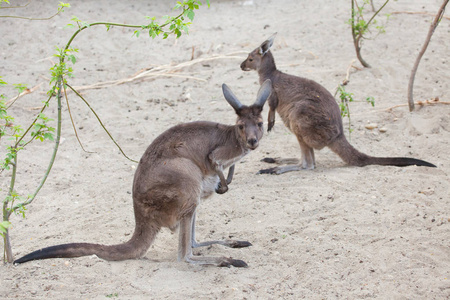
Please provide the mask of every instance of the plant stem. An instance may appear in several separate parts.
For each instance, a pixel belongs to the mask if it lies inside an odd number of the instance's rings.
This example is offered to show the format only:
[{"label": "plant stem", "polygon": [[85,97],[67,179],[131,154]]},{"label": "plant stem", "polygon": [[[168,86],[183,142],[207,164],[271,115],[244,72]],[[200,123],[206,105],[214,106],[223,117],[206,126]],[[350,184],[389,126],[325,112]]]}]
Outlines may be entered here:
[{"label": "plant stem", "polygon": [[[49,17],[43,18],[34,18],[30,17],[16,16],[4,15],[6,16],[0,16],[0,18],[14,18],[19,19],[32,20],[34,21],[39,20],[37,21],[45,20],[49,20],[53,18],[57,15],[61,13],[63,11],[62,8],[59,8],[57,12],[53,15]],[[23,7],[27,6],[30,2],[25,5],[21,7]],[[9,7],[12,8],[14,7]]]},{"label": "plant stem", "polygon": [[449,0],[444,0],[443,3],[429,28],[428,34],[425,41],[412,69],[408,86],[408,103],[410,112],[414,110],[413,89],[415,77],[420,61],[425,52],[427,48],[431,38],[441,19],[444,13],[446,5],[448,4]]},{"label": "plant stem", "polygon": [[[361,51],[361,41],[363,37],[364,33],[361,29],[358,33],[357,33],[355,29],[356,27],[356,23],[355,4],[357,7],[358,11],[362,11],[361,10],[358,6],[356,0],[350,0],[352,1],[351,16],[352,35],[357,57],[358,59],[364,67],[370,68],[371,66],[362,58]],[[386,6],[389,1],[390,0],[386,0],[384,4],[375,12],[366,24],[367,28],[374,19],[379,12]]]},{"label": "plant stem", "polygon": [[24,138],[34,125],[38,119],[39,115],[45,110],[49,102],[53,96],[52,94],[47,100],[39,113],[31,124],[21,136],[17,141],[14,146],[15,147],[17,147],[19,144]]},{"label": "plant stem", "polygon": [[0,7],[0,9],[6,9],[19,8],[23,8],[27,6],[31,3],[31,0],[29,0],[28,3],[25,4],[20,6],[14,6]]},{"label": "plant stem", "polygon": [[[96,22],[89,24],[81,27],[73,34],[66,45],[65,50],[67,50],[74,39],[80,32],[89,27],[100,25],[110,26],[114,26],[130,28],[143,28],[143,26],[141,25],[136,25],[119,23],[103,22]],[[181,17],[184,13],[186,9],[184,8],[183,7],[183,11],[177,16],[173,19],[177,19]],[[170,24],[170,20],[162,25],[158,27],[162,28]]]},{"label": "plant stem", "polygon": [[93,153],[91,152],[86,151],[80,139],[74,122],[71,111],[68,98],[67,95],[66,86],[68,84],[65,84],[64,86],[63,84],[64,90],[64,97],[66,101],[68,111],[72,125],[72,126],[74,130],[75,135],[78,142],[83,151],[90,153]]},{"label": "plant stem", "polygon": [[356,33],[356,26],[355,21],[356,23],[355,14],[355,1],[357,0],[351,0],[351,18],[352,36],[355,49],[356,53],[358,59],[364,67],[370,68],[370,65],[362,58],[361,54],[361,50],[360,41],[362,37],[362,32]]},{"label": "plant stem", "polygon": [[62,77],[60,76],[57,81],[58,88],[57,99],[58,106],[57,129],[57,134],[54,148],[51,159],[48,166],[43,178],[42,178],[41,182],[32,196],[24,202],[16,205],[10,210],[13,211],[21,207],[21,206],[25,206],[31,203],[36,197],[49,175],[55,160],[56,156],[59,146],[61,134],[61,126],[62,122],[61,113],[62,107],[61,102],[62,94],[61,96],[62,82]]},{"label": "plant stem", "polygon": [[[10,241],[10,239],[9,228],[6,228],[6,232],[4,234],[4,258],[6,255],[6,260],[9,264],[13,262],[13,258],[12,247]],[[13,165],[12,166],[12,171],[10,185],[7,199],[11,199],[14,189],[16,177],[17,167],[17,152],[15,152]],[[8,203],[13,200],[8,200],[3,202],[3,221],[9,221],[10,215],[11,215],[13,211],[12,209],[8,210]],[[17,147],[13,147],[14,150]]]},{"label": "plant stem", "polygon": [[371,23],[377,14],[386,6],[389,1],[390,0],[386,0],[386,1],[374,14],[369,20],[367,23],[367,26]]}]

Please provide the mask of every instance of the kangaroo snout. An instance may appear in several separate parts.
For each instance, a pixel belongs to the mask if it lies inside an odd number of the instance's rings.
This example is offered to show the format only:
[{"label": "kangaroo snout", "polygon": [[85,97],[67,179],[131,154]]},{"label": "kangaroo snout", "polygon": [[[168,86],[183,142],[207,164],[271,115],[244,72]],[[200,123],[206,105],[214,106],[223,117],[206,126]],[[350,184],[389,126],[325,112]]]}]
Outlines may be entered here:
[{"label": "kangaroo snout", "polygon": [[247,140],[247,144],[250,149],[253,150],[257,148],[259,144],[257,138],[250,138]]},{"label": "kangaroo snout", "polygon": [[250,68],[246,67],[246,61],[248,60],[246,60],[242,62],[240,66],[240,68],[244,71],[250,71]]}]

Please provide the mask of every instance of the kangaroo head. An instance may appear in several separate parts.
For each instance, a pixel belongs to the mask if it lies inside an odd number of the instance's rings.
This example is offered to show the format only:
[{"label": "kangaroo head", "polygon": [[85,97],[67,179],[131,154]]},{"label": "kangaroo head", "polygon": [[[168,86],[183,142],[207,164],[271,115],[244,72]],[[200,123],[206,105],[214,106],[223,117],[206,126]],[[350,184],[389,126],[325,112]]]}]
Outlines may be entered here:
[{"label": "kangaroo head", "polygon": [[238,117],[235,128],[237,137],[245,148],[252,150],[256,149],[259,145],[259,141],[262,137],[264,132],[263,125],[263,120],[261,114],[264,105],[268,97],[270,96],[272,88],[272,83],[268,78],[261,86],[258,92],[256,101],[250,106],[242,105],[237,98],[226,84],[222,84],[223,93],[226,100],[234,109]]},{"label": "kangaroo head", "polygon": [[277,33],[275,33],[254,50],[250,52],[246,60],[242,62],[240,66],[243,71],[247,71],[254,70],[258,71],[260,69],[262,60],[265,55],[270,49],[273,44],[276,34]]}]

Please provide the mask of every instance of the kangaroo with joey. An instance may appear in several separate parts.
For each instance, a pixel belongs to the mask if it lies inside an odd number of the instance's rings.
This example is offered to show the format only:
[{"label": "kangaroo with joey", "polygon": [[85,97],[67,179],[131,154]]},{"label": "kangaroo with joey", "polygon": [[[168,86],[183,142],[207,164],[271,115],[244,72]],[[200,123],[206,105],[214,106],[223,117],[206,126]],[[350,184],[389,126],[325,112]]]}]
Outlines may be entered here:
[{"label": "kangaroo with joey", "polygon": [[[255,102],[250,106],[243,105],[226,84],[222,86],[224,97],[237,113],[237,120],[235,126],[230,126],[212,122],[200,121],[176,125],[159,135],[150,145],[141,158],[134,176],[132,193],[135,218],[135,230],[130,240],[124,243],[115,245],[107,245],[88,243],[73,243],[47,247],[28,254],[13,263],[18,264],[33,260],[52,258],[68,258],[92,255],[111,261],[134,259],[144,256],[162,227],[167,227],[172,230],[179,228],[178,260],[194,264],[222,266],[247,267],[245,261],[224,257],[205,257],[193,255],[192,248],[217,244],[235,248],[252,246],[249,242],[232,240],[197,242],[195,236],[195,221],[196,209],[200,202],[209,197],[215,192],[222,194],[226,192],[233,176],[234,164],[258,146],[263,134],[263,120],[261,114],[263,107],[271,92],[272,83],[268,79],[260,88]],[[227,179],[222,173],[230,167]]]},{"label": "kangaroo with joey", "polygon": [[291,171],[298,171],[304,169],[315,169],[315,163],[314,149],[319,150],[327,146],[340,157],[343,161],[352,166],[380,165],[405,166],[413,165],[431,167],[437,167],[433,164],[419,159],[400,157],[373,157],[360,152],[353,147],[345,138],[340,110],[336,101],[329,91],[315,81],[281,72],[276,67],[273,55],[270,50],[276,34],[274,34],[249,54],[247,58],[240,66],[243,71],[257,70],[260,84],[270,78],[273,89],[268,101],[269,106],[268,121],[268,132],[273,128],[275,121],[275,111],[279,114],[286,127],[295,134],[300,145],[301,153],[301,159],[264,158],[262,161],[287,165],[261,170],[257,173],[280,174]]}]

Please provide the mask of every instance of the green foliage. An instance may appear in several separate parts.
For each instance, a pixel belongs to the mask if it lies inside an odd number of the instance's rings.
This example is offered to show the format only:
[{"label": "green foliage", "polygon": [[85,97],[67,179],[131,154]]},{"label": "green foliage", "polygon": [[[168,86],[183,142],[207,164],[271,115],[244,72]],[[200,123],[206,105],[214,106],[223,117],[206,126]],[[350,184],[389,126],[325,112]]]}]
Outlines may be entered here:
[{"label": "green foliage", "polygon": [[7,221],[2,221],[4,222],[0,222],[0,236],[4,237],[7,231],[7,227],[8,229],[11,225],[11,223]]},{"label": "green foliage", "polygon": [[11,3],[7,0],[0,0],[0,9],[3,2],[4,3],[10,4]]},{"label": "green foliage", "polygon": [[[198,7],[202,5],[201,1],[195,0],[185,0],[182,2],[178,1],[174,7],[174,10],[183,10],[179,15],[174,17],[166,15],[161,18],[165,21],[161,26],[157,21],[155,17],[146,17],[147,20],[150,20],[150,24],[144,25],[139,29],[134,31],[133,36],[139,37],[142,31],[148,31],[148,35],[152,38],[156,38],[158,36],[162,34],[164,40],[171,35],[175,35],[178,39],[183,33],[188,34],[189,25],[193,24],[185,19],[194,20],[195,14],[194,10],[200,8]],[[208,7],[210,6],[209,0],[206,0]],[[168,30],[163,29],[168,26]]]},{"label": "green foliage", "polygon": [[105,295],[107,298],[115,298],[119,296],[119,294],[117,293],[113,293]]},{"label": "green foliage", "polygon": [[[354,95],[353,93],[350,93],[345,90],[345,85],[341,84],[340,84],[337,89],[337,93],[339,94],[340,103],[339,101],[338,103],[340,110],[342,119],[343,118],[347,117],[349,121],[349,139],[351,139],[351,133],[353,130],[351,126],[351,122],[350,105],[348,105],[352,102],[355,102]],[[375,105],[375,101],[374,97],[370,96],[365,99],[366,102],[370,104],[371,104],[373,108]]]},{"label": "green foliage", "polygon": [[[353,9],[352,17],[348,21],[349,24],[352,25],[352,29],[357,36],[362,36],[363,39],[370,39],[366,34],[371,33],[371,28],[376,28],[376,37],[380,34],[385,33],[385,24],[378,24],[378,21],[372,17],[369,21],[365,21],[364,16],[366,12],[366,6],[370,4],[370,0],[363,0],[363,4],[360,6],[358,5],[356,0],[352,0],[356,3],[356,9]],[[389,20],[390,14],[386,14],[386,22]],[[385,4],[389,1],[387,0]]]},{"label": "green foliage", "polygon": [[[359,60],[364,67],[371,67],[362,57],[360,52],[362,46],[363,40],[368,39],[372,39],[376,38],[380,34],[385,33],[385,24],[379,24],[375,17],[385,6],[390,0],[386,0],[384,4],[376,11],[368,21],[365,20],[366,8],[370,3],[370,0],[363,0],[361,5],[359,5],[357,0],[351,0],[352,5],[351,12],[351,18],[346,22],[351,25],[352,35],[357,56]],[[373,35],[371,31],[372,28],[375,28],[377,34]],[[386,23],[388,20],[390,15],[386,15]]]}]

